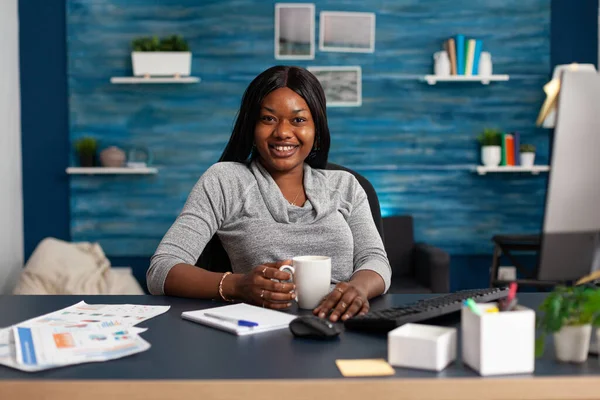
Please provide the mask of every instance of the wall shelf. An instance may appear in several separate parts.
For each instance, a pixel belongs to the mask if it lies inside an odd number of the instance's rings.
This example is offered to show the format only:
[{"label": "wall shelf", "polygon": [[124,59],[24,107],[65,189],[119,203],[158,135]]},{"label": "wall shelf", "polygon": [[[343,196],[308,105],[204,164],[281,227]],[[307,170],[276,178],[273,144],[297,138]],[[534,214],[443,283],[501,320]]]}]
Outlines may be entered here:
[{"label": "wall shelf", "polygon": [[439,82],[480,82],[485,85],[486,85],[493,81],[509,81],[509,75],[502,75],[480,76],[476,75],[474,76],[458,75],[444,76],[428,75],[419,77],[419,80],[427,82],[429,85],[433,85]]},{"label": "wall shelf", "polygon": [[477,166],[473,169],[480,175],[484,175],[487,173],[515,173],[519,172],[528,173],[535,175],[539,174],[541,172],[548,172],[551,168],[547,165],[534,165],[533,167],[513,166],[499,166],[495,167]]},{"label": "wall shelf", "polygon": [[149,84],[172,83],[182,84],[189,83],[195,83],[200,82],[201,79],[198,77],[189,76],[177,77],[153,77],[133,76],[131,77],[111,77],[110,82],[114,84]]},{"label": "wall shelf", "polygon": [[92,175],[96,175],[100,174],[105,175],[123,175],[127,174],[132,175],[150,175],[158,173],[158,169],[150,167],[121,167],[117,168],[111,167],[70,167],[66,169],[67,174]]}]

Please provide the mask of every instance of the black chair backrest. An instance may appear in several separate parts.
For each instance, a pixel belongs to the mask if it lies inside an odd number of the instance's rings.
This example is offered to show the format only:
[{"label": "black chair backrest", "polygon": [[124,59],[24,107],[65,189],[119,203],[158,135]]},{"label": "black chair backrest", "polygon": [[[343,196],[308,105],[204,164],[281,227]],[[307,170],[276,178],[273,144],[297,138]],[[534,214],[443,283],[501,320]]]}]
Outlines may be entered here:
[{"label": "black chair backrest", "polygon": [[[210,271],[217,272],[227,272],[232,270],[230,260],[220,241],[219,236],[215,234],[206,246],[195,265]],[[384,233],[383,222],[381,216],[380,206],[376,192],[371,183],[364,177],[358,173],[352,170],[337,164],[328,163],[325,169],[332,170],[341,170],[346,171],[354,175],[360,184],[366,192],[374,222],[383,242],[384,238]]]},{"label": "black chair backrest", "polygon": [[385,248],[392,270],[392,276],[411,276],[413,273],[413,258],[414,246],[413,217],[409,215],[393,216],[383,218],[383,225],[386,239],[385,244]]}]

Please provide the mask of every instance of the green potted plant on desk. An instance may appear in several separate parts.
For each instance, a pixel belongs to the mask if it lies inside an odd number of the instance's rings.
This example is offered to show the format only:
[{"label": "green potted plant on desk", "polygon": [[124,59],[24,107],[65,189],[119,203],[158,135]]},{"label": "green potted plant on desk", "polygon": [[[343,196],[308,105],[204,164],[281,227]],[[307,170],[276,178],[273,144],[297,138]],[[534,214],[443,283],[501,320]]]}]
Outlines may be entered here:
[{"label": "green potted plant on desk", "polygon": [[81,167],[92,167],[97,164],[96,160],[97,156],[97,142],[95,138],[89,137],[84,137],[75,141],[74,146],[77,153],[79,159],[79,163]]},{"label": "green potted plant on desk", "polygon": [[540,335],[536,340],[536,355],[540,357],[543,353],[547,334],[553,334],[555,354],[557,359],[562,362],[568,362],[581,363],[587,360],[592,330],[592,325],[600,326],[600,290],[584,286],[576,286],[572,287],[557,287],[549,294],[539,308],[542,313],[537,319],[537,326],[540,331]]},{"label": "green potted plant on desk", "polygon": [[530,144],[521,144],[520,147],[520,155],[521,165],[524,167],[533,167],[535,158],[535,153],[536,149],[534,145]]},{"label": "green potted plant on desk", "polygon": [[136,76],[170,76],[175,77],[191,75],[191,62],[192,56],[187,41],[179,35],[172,35],[160,39],[156,36],[150,37],[141,37],[137,38],[132,41],[132,51],[131,55],[132,59],[133,73]]},{"label": "green potted plant on desk", "polygon": [[501,142],[502,138],[501,133],[498,129],[486,128],[478,137],[478,141],[481,146],[481,159],[484,166],[491,167],[497,167],[501,161]]}]

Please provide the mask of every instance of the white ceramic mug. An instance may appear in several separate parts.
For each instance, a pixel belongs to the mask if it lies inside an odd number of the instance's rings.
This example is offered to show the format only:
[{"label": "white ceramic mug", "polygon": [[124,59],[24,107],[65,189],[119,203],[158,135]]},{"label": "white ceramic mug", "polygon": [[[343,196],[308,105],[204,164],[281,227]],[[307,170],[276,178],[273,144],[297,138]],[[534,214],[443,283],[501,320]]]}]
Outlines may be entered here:
[{"label": "white ceramic mug", "polygon": [[290,273],[296,288],[296,298],[299,308],[306,309],[313,309],[317,307],[321,301],[329,292],[331,280],[331,258],[327,256],[301,256],[292,258],[292,265],[283,265],[278,269]]}]

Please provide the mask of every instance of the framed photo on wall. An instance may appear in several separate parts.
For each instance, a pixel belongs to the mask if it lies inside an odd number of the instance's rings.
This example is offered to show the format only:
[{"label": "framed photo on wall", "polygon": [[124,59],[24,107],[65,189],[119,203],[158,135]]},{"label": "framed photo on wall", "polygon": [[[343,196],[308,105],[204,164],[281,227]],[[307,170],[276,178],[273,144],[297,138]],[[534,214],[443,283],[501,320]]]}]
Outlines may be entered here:
[{"label": "framed photo on wall", "polygon": [[321,11],[320,16],[319,49],[322,51],[339,52],[354,52],[373,53],[375,49],[375,13],[353,12],[341,12]]},{"label": "framed photo on wall", "polygon": [[325,93],[327,106],[332,107],[357,107],[362,105],[362,72],[360,66],[329,66],[325,67],[308,67],[307,69],[316,76],[323,88]]},{"label": "framed photo on wall", "polygon": [[275,59],[292,60],[303,60],[314,59],[315,55],[315,8],[314,4],[308,3],[277,3],[275,6],[275,36],[274,40],[275,48]]}]

